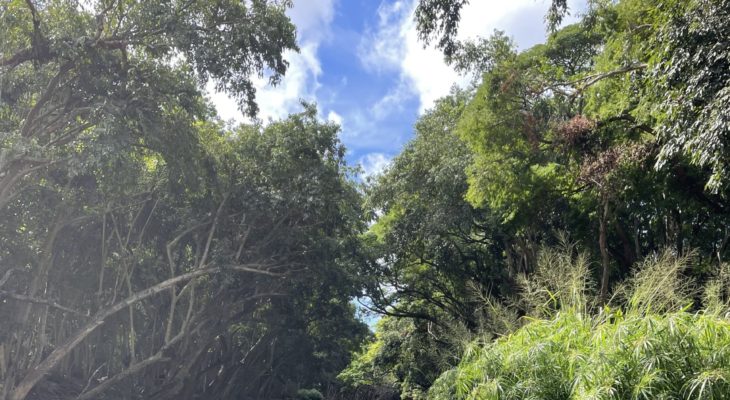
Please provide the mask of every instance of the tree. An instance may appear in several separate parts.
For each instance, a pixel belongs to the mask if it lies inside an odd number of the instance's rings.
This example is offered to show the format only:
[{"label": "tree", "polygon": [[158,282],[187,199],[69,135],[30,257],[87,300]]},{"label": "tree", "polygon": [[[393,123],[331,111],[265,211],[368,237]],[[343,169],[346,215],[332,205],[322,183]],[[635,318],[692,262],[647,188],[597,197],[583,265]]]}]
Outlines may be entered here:
[{"label": "tree", "polygon": [[[495,328],[483,311],[480,296],[502,296],[508,294],[511,281],[502,257],[504,243],[497,219],[488,209],[475,209],[463,198],[468,187],[465,169],[472,159],[472,154],[456,134],[455,127],[470,96],[467,92],[457,91],[442,99],[416,123],[416,135],[385,173],[377,178],[367,189],[367,205],[381,214],[362,239],[364,285],[369,301],[365,306],[386,316],[385,321],[377,327],[376,340],[349,368],[345,376],[349,383],[360,390],[386,388],[395,385],[405,398],[415,398],[426,391],[439,372],[452,365],[463,341],[479,329],[488,330]],[[373,358],[373,352],[379,352],[380,356]],[[358,377],[361,371],[367,375]]]},{"label": "tree", "polygon": [[[586,315],[601,310],[594,321],[609,330],[624,317],[623,311],[612,314],[603,306],[629,309],[636,300],[621,298],[625,283],[637,279],[637,265],[649,265],[653,253],[687,257],[693,261],[680,273],[699,282],[714,281],[724,273],[728,250],[725,131],[726,52],[720,43],[726,35],[727,6],[723,1],[655,2],[640,0],[593,2],[582,21],[553,31],[545,43],[519,52],[501,32],[468,43],[454,40],[463,2],[420,1],[417,18],[423,40],[435,40],[455,68],[478,78],[473,90],[445,97],[417,122],[414,138],[367,191],[375,222],[363,239],[365,276],[378,278],[367,285],[371,308],[386,316],[375,337],[342,376],[362,387],[397,387],[405,398],[501,395],[563,398],[576,386],[561,378],[574,370],[553,353],[527,352],[549,361],[526,358],[522,377],[508,384],[515,375],[483,372],[486,365],[510,369],[492,356],[523,354],[509,336],[490,343],[495,335],[547,328],[545,338],[562,329],[572,333],[578,324],[559,318],[530,324],[521,316],[568,303],[570,296],[592,294],[578,312]],[[700,294],[681,295],[686,286],[670,284],[677,263],[658,263],[654,271],[663,277],[646,283],[645,290],[660,304],[688,304]],[[561,256],[541,267],[550,248],[567,236],[587,250],[576,274],[560,267]],[[459,340],[479,332],[486,336],[463,354],[462,368],[445,373],[426,396],[424,390],[433,384],[434,371],[442,371],[458,359]],[[664,393],[682,393],[683,380],[671,378]],[[627,377],[615,390],[642,390]],[[596,282],[596,287],[564,287],[565,283]],[[546,381],[531,386],[536,371]]]},{"label": "tree", "polygon": [[[658,250],[656,237],[680,250],[686,249],[687,229],[697,231],[696,221],[683,221],[681,216],[709,212],[725,213],[719,196],[696,189],[704,172],[676,157],[669,167],[647,174],[646,169],[657,163],[667,146],[666,138],[659,134],[666,121],[656,115],[655,78],[648,71],[665,62],[655,59],[650,30],[657,17],[645,12],[651,5],[640,1],[628,1],[596,8],[582,23],[562,28],[551,35],[546,44],[506,57],[490,66],[474,98],[468,105],[459,123],[459,132],[474,153],[474,160],[468,168],[470,181],[468,198],[475,206],[487,206],[501,213],[506,224],[534,250],[525,267],[534,266],[534,253],[541,244],[548,243],[555,230],[580,232],[579,237],[584,237],[591,224],[597,232],[597,249],[601,255],[601,291],[606,297],[612,280],[626,274],[634,262],[649,251]],[[656,233],[650,243],[642,242],[640,225]],[[638,205],[649,199],[657,206],[646,215]],[[666,202],[648,193],[658,193],[671,194],[674,201]],[[679,192],[675,183],[680,180],[686,182],[691,190]],[[724,242],[724,234],[718,232],[712,242]],[[657,219],[667,218],[660,228],[656,223]],[[696,210],[689,214],[681,211],[685,207]],[[647,26],[637,31],[634,26]]]},{"label": "tree", "polygon": [[650,99],[659,103],[659,133],[662,143],[659,165],[671,164],[672,159],[678,157],[688,157],[691,164],[710,169],[711,174],[706,184],[708,190],[714,193],[726,193],[728,177],[728,129],[729,123],[727,112],[730,102],[729,50],[723,44],[730,40],[729,5],[728,1],[694,1],[690,2],[669,2],[660,9],[663,18],[659,19],[663,25],[656,26],[657,38],[652,47],[654,60],[651,76],[659,81]]},{"label": "tree", "polygon": [[105,395],[189,398],[202,394],[226,399],[244,393],[259,397],[278,397],[305,387],[333,385],[335,374],[348,363],[350,353],[365,335],[365,326],[356,320],[349,300],[356,292],[347,261],[349,245],[363,228],[359,206],[359,195],[349,179],[335,125],[318,123],[315,109],[308,105],[303,113],[267,127],[245,126],[231,133],[214,121],[199,121],[191,126],[197,146],[188,161],[195,174],[178,181],[180,163],[167,163],[162,155],[145,148],[128,147],[106,155],[70,174],[65,165],[58,164],[45,181],[32,181],[3,211],[2,238],[14,238],[14,232],[25,232],[3,256],[4,265],[18,266],[4,270],[1,293],[8,301],[1,311],[11,322],[0,331],[3,337],[3,397],[13,399],[47,395],[49,378],[65,383],[64,396],[90,399]]},{"label": "tree", "polygon": [[190,124],[208,113],[207,107],[200,101],[202,85],[209,79],[214,80],[218,89],[227,90],[253,116],[256,110],[252,77],[271,70],[270,81],[275,84],[286,71],[285,50],[296,49],[294,27],[284,13],[287,1],[219,2],[195,1],[141,2],[122,0],[103,0],[87,2],[82,5],[75,1],[59,0],[44,2],[14,0],[1,5],[0,35],[5,39],[0,50],[0,113],[3,117],[2,152],[0,159],[0,206],[6,205],[17,193],[24,178],[51,165],[79,158],[95,144],[135,144],[149,147],[166,155],[168,162],[179,159],[191,139]]},{"label": "tree", "polygon": [[[377,323],[374,341],[368,344],[347,369],[340,374],[340,378],[357,393],[394,397],[391,392],[400,393],[400,398],[415,399],[425,399],[428,389],[441,372],[453,368],[455,358],[462,350],[456,342],[438,336],[431,323],[423,320],[386,316]],[[444,313],[442,317],[449,319],[448,314]],[[469,338],[459,338],[467,342]]]},{"label": "tree", "polygon": [[[221,142],[222,128],[210,122],[212,114],[202,95],[203,85],[209,79],[238,99],[242,108],[255,115],[253,76],[267,73],[273,84],[286,72],[285,50],[296,50],[294,28],[284,12],[289,3],[276,1],[231,2],[183,1],[163,2],[107,1],[79,2],[62,0],[42,2],[16,0],[0,4],[0,33],[4,39],[0,51],[0,230],[2,268],[1,295],[8,301],[1,311],[11,323],[2,330],[2,398],[21,399],[45,389],[37,385],[49,373],[65,379],[71,394],[91,399],[118,386],[119,381],[134,380],[128,391],[159,386],[158,398],[174,397],[197,388],[191,376],[209,379],[207,368],[236,362],[234,358],[215,359],[216,337],[225,338],[229,326],[257,310],[271,308],[272,298],[285,296],[285,281],[297,268],[291,254],[303,251],[300,241],[273,250],[292,215],[267,213],[282,205],[266,199],[264,186],[254,178],[250,193],[235,193],[235,176],[221,177],[217,172],[232,165],[216,161],[209,146],[217,142],[227,158],[240,151]],[[232,286],[236,270],[253,276],[235,290]],[[271,215],[271,219],[250,217],[245,223],[235,217],[247,210],[251,215]],[[218,313],[212,299],[229,303],[229,313]],[[335,314],[346,321],[350,308],[340,306]],[[235,196],[258,200],[243,208]],[[220,391],[222,397],[229,396],[234,381]],[[88,383],[76,387],[71,375]],[[260,241],[249,239],[252,228]],[[322,172],[340,174],[336,167]]]},{"label": "tree", "polygon": [[[374,300],[373,306],[382,312],[391,312],[419,318],[429,318],[429,307],[435,307],[447,313],[457,315],[472,326],[477,325],[465,295],[468,290],[466,283],[471,279],[484,282],[490,276],[491,256],[499,250],[479,241],[479,224],[488,219],[490,215],[475,210],[462,199],[467,186],[463,170],[471,158],[464,144],[454,135],[453,127],[462,112],[466,97],[464,93],[456,93],[451,97],[443,99],[416,124],[416,137],[396,159],[386,173],[380,177],[370,189],[368,198],[369,206],[383,213],[366,238],[375,253],[371,258],[383,260],[375,263],[369,273],[378,279],[370,283],[368,293]],[[392,289],[383,291],[383,286]]]}]

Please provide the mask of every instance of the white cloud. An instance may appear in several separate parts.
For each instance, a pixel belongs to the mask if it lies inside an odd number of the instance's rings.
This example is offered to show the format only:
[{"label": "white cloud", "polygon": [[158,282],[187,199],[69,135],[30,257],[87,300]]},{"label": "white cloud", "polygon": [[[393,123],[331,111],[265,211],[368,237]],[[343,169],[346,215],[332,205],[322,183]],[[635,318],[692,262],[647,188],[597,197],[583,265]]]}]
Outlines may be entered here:
[{"label": "white cloud", "polygon": [[[371,71],[399,71],[401,83],[385,95],[379,103],[388,104],[395,99],[402,99],[405,94],[402,87],[411,88],[412,94],[419,97],[421,113],[433,105],[435,100],[447,94],[454,84],[465,85],[468,81],[459,75],[443,61],[442,53],[431,46],[425,48],[419,40],[413,15],[418,0],[401,0],[394,3],[382,3],[379,9],[379,24],[376,30],[363,36],[363,40],[358,53],[362,64]],[[548,6],[547,1],[535,0],[513,0],[509,1],[477,0],[469,3],[462,11],[458,38],[463,39],[488,36],[496,29],[504,30],[509,35],[513,37],[521,48],[527,48],[545,39],[545,26],[543,19]],[[572,9],[580,9],[585,0],[572,0]],[[375,111],[381,110],[376,103]]]},{"label": "white cloud", "polygon": [[[276,86],[269,85],[267,78],[254,78],[254,84],[257,91],[256,100],[260,110],[258,117],[264,121],[283,118],[292,113],[300,110],[300,100],[315,101],[320,85],[317,78],[323,73],[317,54],[319,46],[330,34],[329,28],[334,16],[335,0],[307,0],[295,2],[294,7],[286,12],[297,28],[298,42],[300,49],[299,53],[288,51],[284,56],[289,63],[289,67],[286,74],[280,83]],[[211,99],[222,119],[242,122],[247,120],[238,109],[236,102],[224,93],[215,92],[211,83],[207,88],[211,95]]]},{"label": "white cloud", "polygon": [[335,6],[336,0],[302,0],[294,2],[294,6],[289,10],[288,14],[297,28],[298,35],[303,40],[320,42],[327,38],[330,34],[329,27],[334,17]]},{"label": "white cloud", "polygon": [[307,42],[300,45],[300,53],[290,52],[286,54],[290,64],[287,72],[280,84],[274,87],[269,85],[267,80],[263,78],[256,79],[257,94],[256,99],[260,109],[259,117],[265,121],[270,118],[275,119],[283,118],[292,113],[300,110],[300,99],[311,101],[316,98],[316,92],[319,87],[318,77],[322,71],[317,55],[318,42]]},{"label": "white cloud", "polygon": [[374,135],[368,135],[367,133],[374,130],[376,127],[372,118],[368,118],[364,112],[360,108],[356,108],[346,113],[347,129],[342,128],[343,139],[347,139],[349,141],[356,142],[361,146],[367,146],[366,141]]},{"label": "white cloud", "polygon": [[342,116],[340,115],[336,112],[332,110],[328,112],[327,119],[327,120],[335,123],[338,125],[342,126],[343,122]]},{"label": "white cloud", "polygon": [[396,87],[392,89],[383,97],[374,104],[370,109],[370,111],[376,120],[382,120],[393,113],[398,112],[403,110],[403,103],[410,97],[415,94],[414,90],[404,80],[400,80]]},{"label": "white cloud", "polygon": [[391,158],[385,154],[381,153],[370,153],[360,158],[359,163],[363,169],[363,173],[364,177],[368,177],[376,175],[384,171],[390,164]]},{"label": "white cloud", "polygon": [[398,71],[401,58],[407,50],[405,42],[401,40],[404,16],[410,14],[412,6],[405,1],[397,1],[391,4],[381,3],[378,9],[378,26],[374,31],[369,29],[363,35],[363,39],[357,49],[358,56],[362,64],[368,71],[380,73],[388,71]]}]

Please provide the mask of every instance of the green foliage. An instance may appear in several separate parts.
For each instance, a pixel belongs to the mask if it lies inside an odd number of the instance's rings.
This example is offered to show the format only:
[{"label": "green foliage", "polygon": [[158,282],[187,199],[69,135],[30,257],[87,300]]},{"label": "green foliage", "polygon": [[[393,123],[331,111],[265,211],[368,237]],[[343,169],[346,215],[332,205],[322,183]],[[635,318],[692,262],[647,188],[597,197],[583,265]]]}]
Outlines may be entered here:
[{"label": "green foliage", "polygon": [[[428,388],[441,371],[451,368],[465,345],[473,337],[462,327],[460,331],[454,321],[451,330],[447,332],[433,323],[410,319],[386,316],[377,322],[375,340],[368,344],[354,359],[350,366],[338,376],[347,386],[357,388],[376,388],[382,392],[387,389],[400,394],[401,398],[410,399],[425,399]],[[441,315],[445,322],[450,316]]]},{"label": "green foliage", "polygon": [[452,65],[456,71],[465,74],[470,73],[478,77],[482,73],[490,70],[503,60],[510,58],[513,54],[516,46],[514,42],[502,31],[495,30],[493,34],[488,38],[479,38],[473,41],[469,40],[460,43],[454,54],[447,59]]},{"label": "green foliage", "polygon": [[302,400],[323,400],[324,398],[323,396],[318,390],[314,389],[300,389],[297,393],[297,399]]},{"label": "green foliage", "polygon": [[[626,307],[604,308],[597,314],[588,313],[590,303],[577,304],[569,300],[554,309],[552,316],[542,319],[532,319],[522,328],[493,342],[477,340],[466,350],[458,367],[443,374],[429,391],[429,399],[594,399],[665,398],[725,399],[730,391],[730,321],[720,314],[709,312],[692,313],[685,310],[688,291],[680,291],[691,283],[680,277],[687,260],[665,254],[638,267],[634,276],[624,287],[629,298]],[[576,276],[586,276],[583,262],[572,263],[570,254],[548,251],[541,265],[545,272],[569,269],[573,264]],[[556,299],[566,297],[546,285],[541,289]],[[585,302],[581,295],[571,295],[580,303]],[[577,284],[580,292],[586,284]],[[714,291],[717,287],[710,285],[707,290]],[[553,278],[539,281],[556,282]]]},{"label": "green foliage", "polygon": [[[494,220],[488,210],[475,210],[462,199],[468,187],[464,171],[471,159],[466,147],[454,134],[453,127],[462,114],[466,93],[456,93],[442,100],[417,123],[417,138],[393,162],[392,166],[369,190],[367,201],[372,209],[381,210],[383,214],[371,228],[371,232],[378,240],[370,243],[371,258],[384,260],[370,264],[369,273],[378,280],[368,285],[368,293],[374,300],[374,306],[382,312],[393,306],[392,313],[428,316],[432,310],[456,315],[474,328],[478,323],[467,284],[470,279],[479,282],[501,279],[497,260],[501,251],[501,243],[484,239],[486,235],[480,226],[491,226]],[[387,294],[381,290],[382,285],[398,289]]]},{"label": "green foliage", "polygon": [[714,192],[721,192],[727,189],[730,151],[728,137],[730,118],[727,111],[730,107],[730,52],[725,45],[730,39],[730,3],[726,1],[697,0],[689,2],[669,2],[661,8],[667,15],[665,24],[660,28],[658,34],[655,66],[651,76],[660,81],[655,93],[658,113],[666,115],[661,117],[660,133],[663,141],[660,164],[666,163],[674,157],[687,156],[692,164],[711,169],[712,173],[707,183],[707,188]]},{"label": "green foliage", "polygon": [[468,4],[468,0],[458,0],[454,1],[444,0],[421,0],[418,4],[415,13],[415,17],[419,34],[419,38],[427,44],[434,38],[438,38],[437,47],[442,50],[447,57],[451,56],[454,52],[456,47],[455,40],[461,15],[460,13],[464,5]]},{"label": "green foliage", "polygon": [[[559,75],[565,75],[566,60],[572,56],[561,37],[556,37],[547,48],[539,46],[526,52],[504,56],[491,68],[485,71],[482,83],[467,106],[457,128],[458,135],[466,141],[474,155],[473,162],[467,169],[469,178],[469,189],[467,197],[472,204],[479,207],[486,206],[499,212],[507,222],[514,219],[530,220],[543,211],[533,205],[531,199],[538,198],[548,199],[548,204],[558,203],[564,192],[571,190],[573,183],[571,164],[551,143],[554,139],[551,129],[555,119],[562,120],[560,98],[545,97],[540,86],[545,79],[560,79]],[[567,65],[573,70],[580,66]],[[577,63],[581,60],[570,60]]]},{"label": "green foliage", "polygon": [[[0,274],[0,399],[53,398],[361,398],[449,399],[728,398],[730,374],[728,184],[730,2],[726,0],[594,0],[579,23],[557,29],[568,8],[565,0],[553,0],[546,19],[553,31],[545,43],[520,52],[503,32],[463,43],[455,38],[464,1],[421,0],[416,7],[416,24],[423,42],[435,41],[452,66],[476,79],[468,90],[455,90],[417,120],[415,136],[386,172],[362,185],[355,183],[335,124],[320,122],[315,105],[303,104],[303,111],[280,121],[228,127],[216,117],[202,90],[209,81],[236,98],[243,110],[255,116],[254,80],[257,75],[277,84],[288,67],[283,52],[296,49],[294,28],[286,15],[290,0],[140,1],[10,0],[0,6]],[[350,300],[366,296],[365,305],[383,316],[372,339]],[[52,393],[57,380],[68,387],[63,395]]]},{"label": "green foliage", "polygon": [[510,284],[501,262],[503,248],[497,219],[488,209],[476,210],[463,199],[468,186],[465,169],[473,159],[466,145],[455,133],[455,125],[462,115],[469,93],[458,91],[440,101],[419,120],[416,126],[416,137],[393,162],[390,168],[367,188],[366,204],[370,210],[377,210],[380,215],[362,240],[366,278],[363,283],[370,301],[370,308],[387,316],[376,332],[376,340],[356,360],[341,377],[356,387],[394,387],[404,396],[422,396],[440,371],[452,367],[463,344],[469,341],[478,329],[503,330],[503,322],[483,309],[482,298],[502,295],[509,291]]},{"label": "green foliage", "polygon": [[[422,40],[436,40],[450,62],[461,72],[480,78],[472,89],[443,99],[417,123],[415,138],[394,161],[392,167],[368,188],[367,206],[374,212],[375,225],[362,238],[364,275],[376,278],[364,281],[375,310],[392,318],[412,318],[415,329],[402,328],[415,340],[404,340],[396,354],[405,355],[431,348],[443,362],[429,366],[404,356],[393,362],[377,364],[374,358],[362,356],[347,370],[355,376],[359,368],[370,372],[361,382],[394,381],[405,397],[418,395],[405,390],[413,381],[408,373],[387,375],[394,371],[442,371],[459,358],[450,350],[464,345],[444,338],[485,335],[484,344],[492,335],[507,334],[522,325],[517,316],[551,319],[555,312],[587,316],[604,306],[629,307],[638,315],[658,315],[679,310],[706,295],[707,314],[717,315],[727,298],[722,274],[714,275],[729,253],[726,195],[723,185],[706,184],[722,175],[722,134],[728,125],[719,109],[725,84],[723,38],[725,10],[723,1],[672,1],[625,0],[591,2],[587,13],[578,23],[554,30],[545,43],[520,52],[502,33],[467,43],[454,40],[462,3],[419,2],[417,17]],[[539,250],[564,245],[557,232],[564,232],[579,242],[583,252]],[[555,24],[565,10],[566,2],[554,2],[549,19]],[[712,289],[701,295],[684,277],[710,283]],[[434,347],[419,325],[431,323],[433,335],[443,342]],[[662,264],[662,273],[635,272],[635,264],[643,262],[641,272]],[[374,351],[384,344],[385,335],[369,348]],[[704,70],[704,63],[718,67]]]},{"label": "green foliage", "polygon": [[[9,393],[36,368],[47,365],[47,355],[85,327],[92,316],[170,279],[201,271],[211,272],[171,286],[158,295],[135,302],[98,322],[64,357],[68,363],[52,365],[48,374],[72,387],[79,380],[91,381],[84,396],[93,399],[119,392],[126,398],[157,396],[179,397],[182,391],[224,399],[237,397],[278,398],[293,396],[301,386],[329,392],[338,385],[336,375],[350,362],[351,354],[368,335],[367,326],[357,320],[351,298],[359,293],[352,255],[364,226],[361,209],[362,200],[343,157],[346,152],[337,138],[339,127],[318,121],[316,107],[305,104],[303,112],[265,126],[240,126],[231,131],[216,119],[180,120],[161,118],[166,128],[154,136],[155,146],[109,146],[116,151],[108,151],[101,140],[91,147],[106,150],[94,159],[84,150],[73,172],[62,162],[24,182],[27,188],[0,210],[0,258],[20,268],[3,268],[0,293],[12,295],[0,310],[2,318],[14,321],[0,328],[0,356],[5,364],[0,376]],[[172,136],[165,138],[176,127],[190,138],[177,144]],[[23,300],[50,297],[57,306],[45,309],[41,303]],[[32,388],[44,398],[48,381],[41,379]],[[93,371],[102,365],[109,379],[97,381]],[[8,359],[6,351],[30,353],[33,357]],[[109,129],[124,131],[123,121],[112,120]],[[74,357],[75,351],[87,354],[82,360]],[[74,397],[83,388],[72,389]]]},{"label": "green foliage", "polygon": [[393,343],[399,339],[399,333],[397,329],[393,329],[408,323],[404,319],[401,323],[396,319],[384,317],[377,322],[374,340],[364,346],[360,353],[355,356],[349,366],[338,375],[339,379],[349,386],[354,387],[381,386],[397,386],[397,378],[393,373],[395,365],[392,361],[396,354]]},{"label": "green foliage", "polygon": [[663,315],[623,315],[617,312],[608,312],[593,319],[574,312],[559,313],[552,320],[534,321],[511,335],[489,344],[475,344],[471,351],[467,351],[459,367],[438,379],[429,393],[432,399],[593,399],[664,398],[725,399],[730,389],[730,355],[727,350],[730,343],[730,324],[727,320],[705,315],[676,312]]},{"label": "green foliage", "polygon": [[[429,45],[433,40],[437,40],[436,47],[442,51],[448,60],[458,51],[461,44],[457,39],[458,28],[461,17],[461,10],[467,4],[469,0],[419,0],[415,12],[415,18],[419,39]],[[559,26],[568,11],[567,0],[551,0],[546,19],[549,29],[553,31]]]},{"label": "green foliage", "polygon": [[27,182],[24,178],[50,166],[66,164],[71,175],[80,173],[80,169],[104,162],[108,155],[133,146],[161,155],[171,168],[169,184],[180,188],[194,185],[203,166],[194,164],[200,157],[194,124],[211,116],[210,106],[204,101],[203,88],[208,80],[214,80],[218,88],[237,98],[242,109],[254,117],[256,110],[253,76],[267,74],[273,84],[286,72],[285,50],[296,50],[294,27],[284,12],[288,2],[257,0],[250,2],[169,1],[165,2],[111,1],[88,1],[81,4],[72,0],[13,1],[0,5],[0,79],[0,206],[6,205]]},{"label": "green foliage", "polygon": [[561,238],[561,246],[554,248],[543,248],[540,252],[536,271],[529,275],[523,275],[519,277],[521,290],[520,297],[521,307],[530,316],[536,318],[545,318],[553,315],[558,311],[581,313],[587,313],[592,307],[592,300],[595,294],[595,289],[591,279],[589,254],[582,252],[577,252],[575,245],[569,243],[567,238]]}]

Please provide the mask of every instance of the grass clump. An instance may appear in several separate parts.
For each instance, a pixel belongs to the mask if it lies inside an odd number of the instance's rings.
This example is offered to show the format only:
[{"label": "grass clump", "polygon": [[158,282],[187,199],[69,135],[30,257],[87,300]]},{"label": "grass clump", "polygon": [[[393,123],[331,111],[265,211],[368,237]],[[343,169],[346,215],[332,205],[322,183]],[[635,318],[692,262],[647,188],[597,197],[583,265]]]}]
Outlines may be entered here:
[{"label": "grass clump", "polygon": [[[707,284],[704,294],[682,274],[690,258],[676,257],[667,252],[647,261],[639,267],[629,281],[619,289],[611,304],[599,307],[590,299],[591,282],[577,280],[586,267],[585,259],[547,254],[544,266],[552,271],[560,271],[564,285],[544,281],[549,272],[535,274],[542,282],[527,282],[528,298],[532,299],[537,318],[531,317],[520,329],[495,341],[475,341],[466,351],[458,367],[442,375],[431,388],[429,397],[436,400],[455,399],[540,399],[544,400],[589,399],[730,399],[730,322],[728,318],[727,273],[722,272]],[[692,298],[703,298],[706,306],[703,311],[692,311]],[[566,273],[564,264],[569,261],[575,265],[576,274]],[[548,308],[554,311],[546,317]]]},{"label": "grass clump", "polygon": [[314,389],[301,389],[297,391],[297,393],[296,400],[323,400],[324,396],[318,390]]}]

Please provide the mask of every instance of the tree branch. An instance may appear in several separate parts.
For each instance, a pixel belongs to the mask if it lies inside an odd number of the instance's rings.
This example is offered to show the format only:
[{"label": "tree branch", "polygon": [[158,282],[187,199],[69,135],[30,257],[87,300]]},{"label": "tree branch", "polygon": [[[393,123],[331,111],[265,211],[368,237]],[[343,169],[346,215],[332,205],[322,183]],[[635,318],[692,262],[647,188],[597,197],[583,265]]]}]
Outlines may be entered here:
[{"label": "tree branch", "polygon": [[70,61],[61,66],[58,72],[49,82],[45,90],[45,92],[29,112],[26,117],[21,129],[21,135],[25,137],[33,136],[29,133],[39,111],[51,98],[55,92],[56,87],[65,74],[71,70],[73,64]]},{"label": "tree branch", "polygon": [[618,75],[637,70],[645,69],[649,66],[645,63],[633,63],[629,65],[612,71],[590,75],[574,81],[569,84],[574,85],[583,82],[583,84],[576,88],[576,91],[572,95],[574,97],[586,90],[589,87],[605,79]]},{"label": "tree branch", "polygon": [[0,280],[0,288],[2,288],[7,282],[11,276],[13,272],[18,271],[22,271],[22,269],[21,268],[13,267],[6,271],[2,278]]},{"label": "tree branch", "polygon": [[259,268],[265,265],[255,263],[224,268],[215,267],[196,270],[164,281],[156,285],[135,293],[127,298],[115,304],[96,313],[89,322],[70,337],[62,344],[58,346],[38,365],[21,380],[10,395],[9,400],[24,400],[36,384],[47,374],[79,344],[94,331],[105,323],[106,319],[120,311],[156,294],[166,290],[180,283],[206,275],[216,274],[228,270],[256,273],[273,276],[285,276],[282,274],[278,274]]},{"label": "tree branch", "polygon": [[5,58],[0,58],[0,67],[6,67],[13,68],[25,62],[32,60],[34,57],[34,53],[33,48],[26,48],[21,50],[9,57]]},{"label": "tree branch", "polygon": [[4,290],[0,290],[0,296],[6,296],[13,299],[20,301],[43,305],[80,316],[85,317],[89,317],[89,313],[83,313],[79,311],[63,306],[56,302],[50,300],[38,298],[33,297],[21,294],[10,292]]}]

